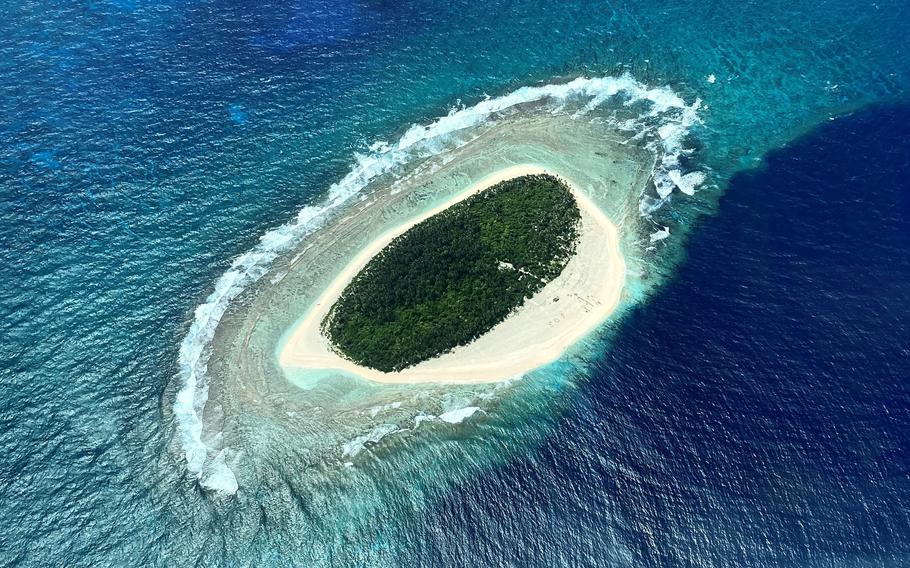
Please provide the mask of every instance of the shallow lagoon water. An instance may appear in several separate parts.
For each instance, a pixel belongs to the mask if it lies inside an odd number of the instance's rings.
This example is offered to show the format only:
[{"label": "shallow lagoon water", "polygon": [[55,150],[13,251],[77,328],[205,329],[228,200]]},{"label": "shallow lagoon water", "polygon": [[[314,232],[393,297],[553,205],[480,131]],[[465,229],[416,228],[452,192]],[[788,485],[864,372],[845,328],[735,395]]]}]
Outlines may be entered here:
[{"label": "shallow lagoon water", "polygon": [[[11,565],[464,565],[901,566],[908,556],[905,352],[901,346],[905,240],[901,241],[907,166],[902,113],[842,122],[778,158],[795,183],[727,183],[738,171],[760,165],[762,155],[850,109],[905,98],[910,72],[903,31],[908,3],[791,2],[658,5],[652,2],[479,4],[287,3],[266,4],[117,2],[82,6],[28,3],[11,7],[0,42],[2,162],[3,369],[0,562]],[[626,69],[647,86],[668,85],[686,101],[703,100],[693,169],[709,171],[714,188],[673,204],[654,220],[672,233],[655,273],[671,282],[633,311],[610,342],[596,342],[535,381],[505,384],[489,404],[476,402],[485,392],[454,392],[436,412],[480,407],[460,424],[421,422],[434,436],[385,438],[382,452],[319,483],[317,459],[306,477],[287,465],[285,420],[255,424],[268,459],[240,461],[256,481],[226,500],[204,490],[186,466],[170,407],[179,386],[179,345],[216,280],[268,230],[294,218],[302,206],[318,204],[376,140],[396,141],[408,128],[519,87],[587,76],[620,76]],[[779,337],[799,350],[742,351]],[[753,330],[729,326],[766,313]],[[836,208],[824,207],[830,187],[840,187]],[[725,193],[718,219],[704,218]],[[776,280],[780,266],[803,278]],[[765,375],[742,363],[764,361]],[[856,139],[884,142],[853,149]],[[839,226],[860,227],[837,239]],[[461,465],[435,476],[441,463]]]}]

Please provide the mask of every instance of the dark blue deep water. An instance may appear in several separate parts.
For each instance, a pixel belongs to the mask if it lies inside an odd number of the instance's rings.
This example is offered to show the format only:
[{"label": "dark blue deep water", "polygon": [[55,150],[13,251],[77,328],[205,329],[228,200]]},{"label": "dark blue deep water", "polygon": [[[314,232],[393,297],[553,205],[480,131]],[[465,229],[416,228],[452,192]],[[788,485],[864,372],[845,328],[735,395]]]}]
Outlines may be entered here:
[{"label": "dark blue deep water", "polygon": [[[421,543],[442,534],[443,545],[433,551],[434,562],[448,566],[481,565],[491,556],[509,565],[609,565],[629,559],[638,566],[910,566],[910,271],[910,106],[870,108],[827,123],[767,157],[761,167],[734,177],[716,214],[693,233],[687,259],[674,280],[646,306],[632,315],[556,433],[535,456],[498,470],[448,496],[429,519]],[[454,516],[473,529],[467,534],[447,531],[444,523]]]},{"label": "dark blue deep water", "polygon": [[[910,106],[910,4],[907,0],[617,1],[477,0],[55,1],[5,2],[0,27],[0,566],[250,566],[781,567],[910,567]],[[490,451],[458,472],[431,472],[408,492],[380,478],[339,505],[332,483],[297,486],[284,461],[256,464],[267,485],[242,485],[234,499],[220,499],[201,489],[174,440],[173,405],[181,341],[216,280],[265,233],[322,198],[374,141],[396,141],[407,128],[526,85],[628,72],[647,85],[669,86],[688,102],[702,101],[691,160],[711,177],[692,200],[674,202],[663,211],[673,225],[654,295],[628,312],[614,335],[586,360],[587,374],[543,425],[497,414],[494,404],[453,431]],[[507,422],[496,438],[482,424]]]}]

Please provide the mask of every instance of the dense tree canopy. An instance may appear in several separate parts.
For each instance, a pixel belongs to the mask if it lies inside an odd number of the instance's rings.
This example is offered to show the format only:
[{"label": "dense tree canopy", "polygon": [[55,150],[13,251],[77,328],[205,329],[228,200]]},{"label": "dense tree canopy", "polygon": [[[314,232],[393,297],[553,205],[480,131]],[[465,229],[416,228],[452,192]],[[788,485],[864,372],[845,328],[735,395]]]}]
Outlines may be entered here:
[{"label": "dense tree canopy", "polygon": [[338,352],[355,363],[383,371],[397,371],[471,342],[500,322],[553,278],[559,275],[575,251],[580,215],[577,203],[565,183],[551,175],[530,175],[503,181],[417,224],[385,247],[355,277],[322,322],[322,329]]}]

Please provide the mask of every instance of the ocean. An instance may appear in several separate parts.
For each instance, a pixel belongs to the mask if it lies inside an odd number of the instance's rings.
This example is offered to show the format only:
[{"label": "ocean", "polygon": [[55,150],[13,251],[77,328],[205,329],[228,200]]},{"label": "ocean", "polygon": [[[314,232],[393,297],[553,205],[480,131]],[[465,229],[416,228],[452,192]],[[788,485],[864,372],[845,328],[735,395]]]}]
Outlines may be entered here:
[{"label": "ocean", "polygon": [[[507,2],[150,2],[12,3],[0,27],[0,255],[0,337],[0,566],[746,566],[853,567],[910,565],[910,342],[910,61],[905,34],[910,2],[843,2]],[[708,176],[690,199],[676,191],[652,216],[654,228],[670,227],[625,307],[603,334],[548,370],[501,387],[432,392],[443,405],[405,436],[379,424],[337,451],[338,468],[272,416],[239,417],[231,461],[235,491],[219,491],[189,467],[175,402],[185,383],[180,354],[217,282],[266,235],[323,203],[333,187],[419,126],[529,87],[565,84],[576,77],[623,78],[674,94],[699,113],[679,158],[684,168]],[[311,439],[332,439],[316,411],[305,421]],[[391,407],[333,420],[382,418]]]}]

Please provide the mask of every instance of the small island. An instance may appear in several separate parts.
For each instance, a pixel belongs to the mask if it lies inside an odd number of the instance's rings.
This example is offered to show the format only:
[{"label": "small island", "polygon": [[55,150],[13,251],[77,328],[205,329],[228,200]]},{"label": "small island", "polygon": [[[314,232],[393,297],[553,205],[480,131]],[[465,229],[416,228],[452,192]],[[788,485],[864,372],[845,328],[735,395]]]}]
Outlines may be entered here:
[{"label": "small island", "polygon": [[375,237],[343,268],[281,339],[277,351],[278,361],[295,383],[340,374],[382,383],[466,383],[503,381],[554,361],[603,322],[619,304],[626,273],[617,230],[597,204],[559,171],[529,163],[499,169],[472,183],[445,202]]},{"label": "small island", "polygon": [[320,324],[336,353],[359,365],[386,372],[398,371],[465,345],[489,331],[560,274],[576,250],[580,211],[567,183],[549,174],[532,174],[504,180],[419,223],[397,237],[367,263],[346,288]]}]

